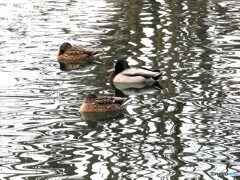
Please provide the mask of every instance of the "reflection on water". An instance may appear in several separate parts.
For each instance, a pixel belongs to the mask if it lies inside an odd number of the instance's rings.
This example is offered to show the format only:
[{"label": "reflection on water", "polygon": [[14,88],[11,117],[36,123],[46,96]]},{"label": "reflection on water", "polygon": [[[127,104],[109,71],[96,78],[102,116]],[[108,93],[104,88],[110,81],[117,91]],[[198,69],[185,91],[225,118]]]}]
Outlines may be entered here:
[{"label": "reflection on water", "polygon": [[[225,0],[209,1],[202,0],[194,1],[145,0],[141,1],[93,0],[62,0],[58,1],[42,0],[30,1],[3,0],[0,4],[0,18],[2,23],[0,27],[0,57],[1,61],[0,80],[0,115],[0,138],[1,142],[0,155],[0,179],[40,178],[57,179],[135,179],[139,178],[204,179],[230,179],[233,172],[240,174],[239,145],[240,74],[239,69],[239,28],[240,4],[238,0],[229,1]],[[109,84],[107,70],[114,65],[116,60],[125,56],[131,66],[142,66],[153,69],[161,69],[163,76],[159,79],[163,90],[130,95],[133,99],[126,112],[121,116],[109,121],[85,121],[78,111],[84,95],[90,93],[114,95],[115,91]],[[70,71],[61,71],[56,60],[59,47],[64,41],[102,49],[107,53],[101,59],[103,64],[88,66]],[[220,172],[229,173],[221,177]]]}]

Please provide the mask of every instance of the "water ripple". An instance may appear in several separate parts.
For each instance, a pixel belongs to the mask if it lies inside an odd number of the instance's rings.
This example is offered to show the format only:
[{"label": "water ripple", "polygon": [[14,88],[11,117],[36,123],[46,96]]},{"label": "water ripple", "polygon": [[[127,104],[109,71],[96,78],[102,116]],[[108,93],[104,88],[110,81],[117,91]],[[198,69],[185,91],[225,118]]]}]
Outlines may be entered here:
[{"label": "water ripple", "polygon": [[[0,82],[0,104],[1,108],[0,133],[1,148],[0,153],[0,178],[5,179],[104,179],[215,179],[214,173],[223,172],[239,172],[239,99],[239,36],[239,2],[222,0],[214,1],[148,1],[111,1],[107,0],[93,1],[80,0],[72,1],[62,0],[58,1],[46,0],[27,1],[3,0],[0,4],[0,19],[2,23],[0,37],[1,59]],[[114,91],[109,85],[107,69],[113,66],[116,60],[123,57],[127,58],[131,66],[143,66],[147,68],[160,69],[163,73],[160,83],[163,88],[161,92],[145,93],[131,96],[133,100],[125,113],[118,117],[102,121],[88,121],[78,111],[84,95],[92,92],[105,95],[114,95]],[[61,71],[56,58],[59,46],[66,41],[102,49],[107,53],[99,60],[104,64],[83,67],[70,71]]]}]

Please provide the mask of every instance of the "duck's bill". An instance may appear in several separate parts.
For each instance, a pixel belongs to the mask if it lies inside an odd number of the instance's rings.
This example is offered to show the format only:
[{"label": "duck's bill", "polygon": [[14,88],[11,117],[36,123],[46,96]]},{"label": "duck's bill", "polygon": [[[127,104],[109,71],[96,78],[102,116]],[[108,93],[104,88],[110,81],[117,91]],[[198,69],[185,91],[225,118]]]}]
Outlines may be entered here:
[{"label": "duck's bill", "polygon": [[107,70],[107,72],[114,72],[115,70],[114,66],[112,69]]}]

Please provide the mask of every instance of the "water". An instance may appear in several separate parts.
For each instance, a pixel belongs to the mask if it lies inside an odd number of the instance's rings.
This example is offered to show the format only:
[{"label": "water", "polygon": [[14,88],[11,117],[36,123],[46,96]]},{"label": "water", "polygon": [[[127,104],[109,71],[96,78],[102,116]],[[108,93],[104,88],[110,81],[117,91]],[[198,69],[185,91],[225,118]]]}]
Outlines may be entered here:
[{"label": "water", "polygon": [[[240,4],[238,0],[229,1],[225,0],[209,1],[204,0],[194,1],[145,0],[141,1],[133,0],[128,1],[106,0],[68,0],[37,0],[33,1],[2,0],[0,4],[0,50],[1,67],[0,74],[0,136],[0,179],[144,179],[234,179],[236,175],[240,175],[239,143],[240,75],[239,65],[240,45],[239,30]],[[131,66],[143,66],[149,68],[162,69],[163,75],[159,81],[164,90],[161,91],[145,91],[130,96],[134,99],[122,116],[99,122],[84,120],[78,111],[84,95],[92,92],[104,95],[115,95],[115,90],[109,85],[107,69],[112,67],[118,58],[126,58]],[[70,71],[60,71],[56,57],[59,47],[64,41],[102,49],[107,53],[100,59],[104,64],[92,65]]]}]

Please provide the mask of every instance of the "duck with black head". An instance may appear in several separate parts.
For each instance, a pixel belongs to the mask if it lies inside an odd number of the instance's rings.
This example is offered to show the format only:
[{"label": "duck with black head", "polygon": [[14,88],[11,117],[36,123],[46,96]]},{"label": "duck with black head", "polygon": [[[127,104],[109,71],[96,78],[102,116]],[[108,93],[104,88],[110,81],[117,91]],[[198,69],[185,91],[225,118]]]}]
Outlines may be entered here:
[{"label": "duck with black head", "polygon": [[157,81],[161,75],[161,74],[160,70],[153,70],[141,67],[139,68],[130,68],[130,67],[127,61],[121,59],[117,61],[113,69],[108,70],[108,72],[112,72],[111,73],[109,77],[110,81],[117,83],[144,83],[150,81]]},{"label": "duck with black head", "polygon": [[162,87],[157,80],[158,80],[161,75],[161,74],[160,70],[153,70],[141,67],[133,68],[131,68],[126,60],[121,58],[117,61],[115,65],[112,69],[108,70],[108,72],[112,72],[111,73],[109,77],[111,86],[112,86],[115,91],[115,95],[120,96],[126,96],[140,94],[144,94],[153,93],[161,90],[163,88]]}]

